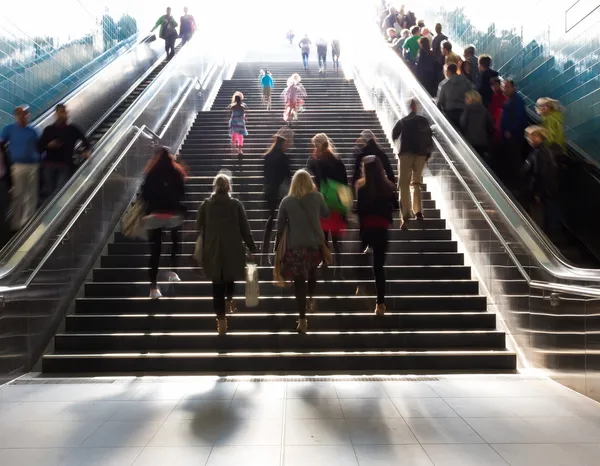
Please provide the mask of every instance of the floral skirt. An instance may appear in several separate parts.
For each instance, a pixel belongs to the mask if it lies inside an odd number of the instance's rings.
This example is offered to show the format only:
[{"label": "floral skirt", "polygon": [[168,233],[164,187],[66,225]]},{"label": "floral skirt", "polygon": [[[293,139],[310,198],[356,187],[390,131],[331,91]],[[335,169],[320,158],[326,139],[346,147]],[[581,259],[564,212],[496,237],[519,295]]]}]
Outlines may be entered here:
[{"label": "floral skirt", "polygon": [[297,277],[302,277],[306,279],[316,270],[323,260],[322,252],[318,249],[306,248],[301,248],[299,249],[287,250],[282,261],[282,275],[287,280],[291,280]]}]

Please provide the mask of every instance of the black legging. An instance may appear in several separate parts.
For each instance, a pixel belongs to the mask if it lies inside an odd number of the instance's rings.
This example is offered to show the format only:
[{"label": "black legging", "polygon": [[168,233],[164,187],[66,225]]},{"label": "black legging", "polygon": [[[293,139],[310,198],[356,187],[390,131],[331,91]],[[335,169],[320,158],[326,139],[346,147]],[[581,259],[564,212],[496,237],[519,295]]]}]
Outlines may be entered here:
[{"label": "black legging", "polygon": [[[151,286],[155,287],[157,283],[158,268],[159,268],[162,245],[162,237],[163,229],[161,228],[149,230],[150,255],[149,266],[149,277]],[[171,268],[177,267],[180,243],[179,245],[179,227],[171,230],[172,247],[171,252]]]},{"label": "black legging", "polygon": [[363,251],[367,246],[371,247],[373,254],[373,270],[375,279],[377,296],[377,304],[384,304],[385,298],[386,279],[385,274],[385,264],[388,245],[388,229],[384,228],[366,228],[361,232],[362,246]]},{"label": "black legging", "polygon": [[167,54],[167,58],[172,57],[175,55],[175,44],[177,36],[171,36],[166,38],[165,39],[165,50]]},{"label": "black legging", "polygon": [[342,263],[342,255],[340,242],[341,238],[338,236],[334,235],[329,232],[323,231],[326,240],[328,243],[331,238],[333,252],[335,253],[335,267],[341,267]]},{"label": "black legging", "polygon": [[262,250],[263,258],[266,260],[268,256],[267,255],[271,253],[270,246],[271,237],[278,203],[277,201],[274,202],[275,206],[271,205],[272,203],[268,200],[268,210],[269,208],[268,217],[264,229]]},{"label": "black legging", "polygon": [[226,315],[226,299],[231,301],[233,297],[234,287],[234,282],[217,282],[213,281],[213,306],[218,319],[224,319]]},{"label": "black legging", "polygon": [[306,317],[307,296],[313,298],[316,286],[316,269],[309,272],[308,281],[302,276],[294,278],[294,288],[298,312],[301,319]]}]

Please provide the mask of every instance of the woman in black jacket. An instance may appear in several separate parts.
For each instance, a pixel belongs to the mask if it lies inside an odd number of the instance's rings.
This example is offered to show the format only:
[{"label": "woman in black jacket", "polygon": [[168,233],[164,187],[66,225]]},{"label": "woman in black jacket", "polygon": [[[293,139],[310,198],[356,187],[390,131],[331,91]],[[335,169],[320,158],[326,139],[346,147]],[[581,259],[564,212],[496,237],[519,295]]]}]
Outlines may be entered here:
[{"label": "woman in black jacket", "polygon": [[396,184],[395,176],[390,162],[388,157],[379,145],[375,136],[371,130],[363,130],[357,142],[355,165],[353,175],[350,186],[355,187],[357,181],[362,178],[362,164],[364,157],[371,155],[375,155],[381,162],[387,177],[392,183]]},{"label": "woman in black jacket", "polygon": [[388,243],[388,231],[393,222],[393,212],[397,207],[397,198],[395,194],[395,186],[387,179],[380,160],[375,156],[368,156],[363,159],[364,175],[356,184],[356,194],[357,200],[356,209],[360,225],[361,249],[371,248],[373,252],[373,268],[377,292],[376,315],[384,315],[386,310],[385,301],[385,293],[386,281],[384,268]]},{"label": "woman in black jacket", "polygon": [[[159,299],[162,295],[157,285],[157,278],[162,245],[162,234],[164,229],[170,230],[172,242],[171,255],[171,265],[172,269],[177,267],[179,250],[179,229],[185,218],[186,209],[182,202],[185,195],[185,173],[183,168],[176,162],[166,147],[157,147],[154,151],[154,156],[146,168],[146,177],[142,186],[141,195],[146,204],[146,215],[145,220],[148,231],[150,250],[149,274],[150,282],[150,298]],[[168,280],[172,282],[181,281],[173,269],[168,275]]]},{"label": "woman in black jacket", "polygon": [[[345,186],[349,185],[346,168],[336,152],[332,142],[327,135],[323,133],[319,133],[313,137],[312,141],[313,147],[313,155],[308,159],[307,168],[315,178],[315,184],[318,190],[322,191],[322,184],[328,180],[332,180]],[[330,232],[333,245],[333,249],[335,254],[335,262],[338,274],[341,276],[341,250],[339,242],[343,233],[346,229],[347,221],[345,214],[336,210],[328,205],[331,211],[329,217],[321,220],[321,227],[327,239]]]},{"label": "woman in black jacket", "polygon": [[426,37],[422,37],[419,41],[420,48],[416,66],[416,74],[419,81],[431,96],[435,97],[437,93],[438,80],[437,77],[437,64],[435,56],[431,49],[431,45],[429,39]]},{"label": "woman in black jacket", "polygon": [[264,230],[262,253],[262,257],[263,261],[267,259],[269,252],[269,247],[275,214],[281,201],[287,194],[291,177],[291,172],[289,159],[286,151],[293,145],[293,132],[290,128],[282,127],[275,135],[271,146],[264,156],[264,165],[263,169],[264,177],[264,195],[269,215]]}]

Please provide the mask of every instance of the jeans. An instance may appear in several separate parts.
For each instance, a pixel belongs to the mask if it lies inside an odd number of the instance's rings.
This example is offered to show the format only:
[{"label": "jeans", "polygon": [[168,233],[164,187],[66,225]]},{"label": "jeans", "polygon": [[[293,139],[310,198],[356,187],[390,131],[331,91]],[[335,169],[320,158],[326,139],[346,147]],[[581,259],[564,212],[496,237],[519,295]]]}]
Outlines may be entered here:
[{"label": "jeans", "polygon": [[218,319],[224,319],[226,316],[226,299],[231,301],[233,297],[234,287],[234,282],[216,282],[214,280],[212,284],[213,288],[213,307]]},{"label": "jeans", "polygon": [[334,53],[332,53],[332,59],[334,66],[335,69],[338,69],[339,67],[339,55]]},{"label": "jeans", "polygon": [[302,52],[302,59],[304,68],[306,69],[308,65],[309,53],[305,52]]},{"label": "jeans", "polygon": [[[151,287],[156,287],[157,281],[158,271],[162,246],[162,238],[163,228],[158,228],[149,231],[149,241],[150,245],[149,276]],[[180,245],[179,240],[179,227],[171,230],[172,247],[171,252],[171,268],[177,267],[179,250]]]},{"label": "jeans", "polygon": [[[406,220],[410,211],[413,210],[415,213],[422,212],[421,187],[420,182],[427,159],[426,155],[406,154],[399,154],[399,183],[400,199],[402,211],[402,218]],[[411,198],[410,187],[411,179],[415,181],[414,188],[414,203]]]},{"label": "jeans", "polygon": [[388,246],[388,229],[384,228],[366,228],[361,233],[362,247],[363,251],[367,246],[371,247],[373,254],[373,269],[376,287],[377,299],[377,304],[384,304],[385,298],[386,279],[384,266],[385,266],[386,257]]},{"label": "jeans", "polygon": [[303,277],[298,277],[294,278],[294,288],[299,316],[302,319],[306,317],[307,297],[313,298],[316,286],[316,269],[310,272],[307,280]]},{"label": "jeans", "polygon": [[319,67],[324,67],[322,68],[326,69],[326,53],[324,54],[319,53],[318,55],[318,59]]},{"label": "jeans", "polygon": [[43,198],[48,198],[53,194],[61,189],[68,181],[71,175],[71,167],[61,164],[44,164],[42,171],[43,184],[42,185],[42,194]]},{"label": "jeans", "polygon": [[167,54],[167,58],[172,58],[175,54],[175,48],[176,36],[173,36],[165,38],[165,50]]},{"label": "jeans", "polygon": [[30,219],[35,213],[37,209],[39,194],[39,164],[22,164],[16,163],[11,166],[12,182],[13,182],[12,195],[12,205],[13,209],[12,218],[12,229],[16,231],[22,228]]}]

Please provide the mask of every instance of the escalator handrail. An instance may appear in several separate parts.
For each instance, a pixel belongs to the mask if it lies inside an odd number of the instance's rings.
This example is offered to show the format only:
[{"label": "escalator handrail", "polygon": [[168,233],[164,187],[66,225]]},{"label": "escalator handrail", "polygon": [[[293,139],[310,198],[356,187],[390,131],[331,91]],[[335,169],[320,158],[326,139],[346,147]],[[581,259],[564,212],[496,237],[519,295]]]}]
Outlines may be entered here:
[{"label": "escalator handrail", "polygon": [[[600,270],[575,267],[565,261],[536,225],[531,222],[516,205],[510,195],[507,194],[497,181],[456,130],[446,119],[417,79],[404,62],[397,57],[393,50],[378,42],[381,52],[389,54],[385,59],[388,65],[395,68],[400,75],[402,80],[407,83],[417,99],[421,102],[423,109],[427,112],[442,134],[450,143],[454,139],[460,142],[460,148],[455,154],[462,158],[475,180],[495,198],[499,196],[507,205],[509,212],[497,206],[498,210],[511,226],[515,233],[528,248],[533,245],[548,259],[544,261],[534,254],[535,259],[546,272],[559,279],[584,282],[595,282],[600,283]],[[444,151],[440,151],[459,179],[493,231],[512,257],[523,276],[531,286],[554,288],[560,291],[573,290],[577,293],[584,291],[587,296],[600,297],[600,289],[592,288],[585,284],[581,285],[559,284],[533,280],[518,259],[507,242],[482,207],[479,200],[466,181],[454,166],[452,159]],[[395,102],[394,111],[399,118],[402,114],[396,108],[402,108],[401,99],[396,96],[392,96]],[[517,216],[518,225],[513,224],[514,220],[509,218],[508,213]],[[468,153],[471,160],[466,160],[463,155],[464,151]],[[496,192],[497,196],[493,195],[490,191]],[[448,133],[452,134],[453,138],[448,137]]]},{"label": "escalator handrail", "polygon": [[[42,224],[45,232],[58,222],[71,205],[74,199],[92,183],[99,178],[98,174],[110,164],[106,161],[115,145],[128,134],[136,119],[131,116],[134,112],[140,114],[149,106],[153,99],[168,81],[168,76],[161,74],[157,77],[154,85],[147,88],[124,114],[120,120],[123,121],[121,127],[114,126],[103,139],[103,143],[99,145],[94,157],[86,161],[83,166],[56,195],[53,200],[37,218],[38,226],[30,225],[28,235],[23,244],[18,247],[14,243],[12,249],[3,254],[4,264],[0,264],[0,279],[4,279],[12,273],[22,262],[36,240],[33,236],[41,226],[43,217],[41,214],[51,215],[50,210],[55,207],[68,190],[78,181],[79,185],[68,201],[64,203],[48,222]],[[170,110],[180,102],[175,101],[166,110],[165,117],[160,120],[164,122]],[[1,292],[22,288],[8,285],[0,288]],[[33,271],[26,281],[31,282],[37,272]],[[192,81],[195,86],[194,78],[187,78]],[[92,160],[96,163],[90,168]],[[89,173],[84,173],[87,166]],[[103,155],[99,160],[98,158],[103,151]],[[209,73],[201,79],[205,80]],[[182,93],[186,96],[190,93]],[[149,134],[148,130],[143,131]],[[177,60],[177,55],[173,60]],[[166,128],[162,131],[163,135]],[[189,81],[186,86],[190,85]]]}]

